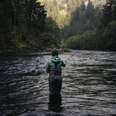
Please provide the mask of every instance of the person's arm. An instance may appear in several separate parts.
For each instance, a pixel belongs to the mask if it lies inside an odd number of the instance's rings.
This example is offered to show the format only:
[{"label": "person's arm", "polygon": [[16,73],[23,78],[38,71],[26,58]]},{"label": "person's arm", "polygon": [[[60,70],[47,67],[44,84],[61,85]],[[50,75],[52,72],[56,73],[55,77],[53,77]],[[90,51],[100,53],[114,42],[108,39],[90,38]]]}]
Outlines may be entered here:
[{"label": "person's arm", "polygon": [[62,60],[62,66],[65,67],[66,65]]},{"label": "person's arm", "polygon": [[46,72],[49,73],[50,69],[49,61],[46,65]]}]

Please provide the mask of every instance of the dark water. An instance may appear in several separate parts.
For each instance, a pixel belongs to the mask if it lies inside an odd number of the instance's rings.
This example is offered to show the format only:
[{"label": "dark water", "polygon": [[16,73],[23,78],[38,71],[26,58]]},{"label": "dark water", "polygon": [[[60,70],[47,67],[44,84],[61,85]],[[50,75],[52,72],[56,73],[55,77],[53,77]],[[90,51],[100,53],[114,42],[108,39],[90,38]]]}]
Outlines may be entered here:
[{"label": "dark water", "polygon": [[48,60],[51,57],[47,55],[39,56],[16,57],[8,59],[1,59],[0,62],[0,116],[116,116],[116,52],[108,52],[86,51],[73,51],[73,52],[60,55],[60,57],[67,63],[67,67],[63,69],[63,76],[62,99],[62,105],[63,109],[58,112],[48,111],[48,104],[49,100],[48,97],[49,93],[48,88],[48,74],[45,73],[45,65]]}]

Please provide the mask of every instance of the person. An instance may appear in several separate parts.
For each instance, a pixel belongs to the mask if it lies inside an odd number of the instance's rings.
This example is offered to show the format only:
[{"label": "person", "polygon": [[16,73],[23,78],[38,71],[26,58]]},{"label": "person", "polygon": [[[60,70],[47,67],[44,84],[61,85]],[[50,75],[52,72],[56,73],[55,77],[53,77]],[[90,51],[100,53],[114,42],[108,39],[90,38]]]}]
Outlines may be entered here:
[{"label": "person", "polygon": [[65,67],[65,64],[58,55],[58,51],[57,50],[53,50],[52,52],[52,56],[50,60],[48,62],[46,66],[46,72],[49,73],[49,107],[53,107],[52,106],[55,108],[58,107],[56,108],[60,107],[61,103],[61,96],[62,80],[62,67]]}]

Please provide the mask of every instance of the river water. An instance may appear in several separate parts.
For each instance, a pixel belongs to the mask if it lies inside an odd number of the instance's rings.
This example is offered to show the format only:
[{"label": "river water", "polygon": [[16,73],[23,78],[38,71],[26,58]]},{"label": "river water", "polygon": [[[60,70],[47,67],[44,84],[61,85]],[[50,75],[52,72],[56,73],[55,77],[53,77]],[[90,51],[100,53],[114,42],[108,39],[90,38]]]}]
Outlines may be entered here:
[{"label": "river water", "polygon": [[48,75],[45,71],[45,66],[47,62],[51,55],[29,55],[20,57],[4,58],[0,58],[0,116],[116,116],[116,52],[89,51],[72,51],[72,52],[61,54],[60,57],[64,60],[66,64],[66,68],[63,68],[63,74],[62,97],[62,110],[58,112],[48,110],[48,105],[49,101],[48,96],[49,96],[48,81]]}]

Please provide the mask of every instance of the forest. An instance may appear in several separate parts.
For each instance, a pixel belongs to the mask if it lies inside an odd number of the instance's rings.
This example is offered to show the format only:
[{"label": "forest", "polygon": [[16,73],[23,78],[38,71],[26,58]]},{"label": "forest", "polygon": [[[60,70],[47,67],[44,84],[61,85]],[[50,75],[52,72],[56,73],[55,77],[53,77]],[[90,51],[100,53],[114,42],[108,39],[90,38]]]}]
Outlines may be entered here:
[{"label": "forest", "polygon": [[1,0],[0,5],[0,54],[14,53],[18,53],[28,51],[47,51],[53,48],[60,48],[65,49],[63,48],[77,49],[98,50],[111,50],[115,51],[116,49],[116,34],[115,36],[116,28],[116,1],[114,0],[108,0],[106,4],[103,6],[103,10],[98,7],[94,7],[94,6],[90,0],[87,6],[82,2],[81,6],[74,11],[71,15],[71,18],[70,23],[61,28],[59,26],[55,20],[51,17],[47,17],[47,12],[42,4],[36,0],[9,0],[11,1],[5,0]]},{"label": "forest", "polygon": [[116,28],[116,1],[114,0],[108,0],[106,4],[104,5],[103,9],[101,9],[97,7],[95,8],[93,5],[91,1],[90,0],[87,6],[85,6],[83,2],[82,4],[72,15],[72,19],[69,25],[64,27],[64,28],[62,31],[61,35],[65,44],[63,45],[65,46],[72,49],[76,49],[93,50],[107,50],[107,51],[111,50],[115,51],[116,49]]},{"label": "forest", "polygon": [[46,12],[43,5],[42,5],[36,0],[19,0],[21,1],[15,0],[1,0],[0,5],[0,47],[0,52],[1,54],[12,53],[19,53],[25,51],[37,51],[35,50],[40,51],[52,48],[55,46],[57,47],[59,43],[58,39],[57,38],[57,34],[59,33],[59,29],[55,21],[52,20],[52,18],[46,16]]}]

